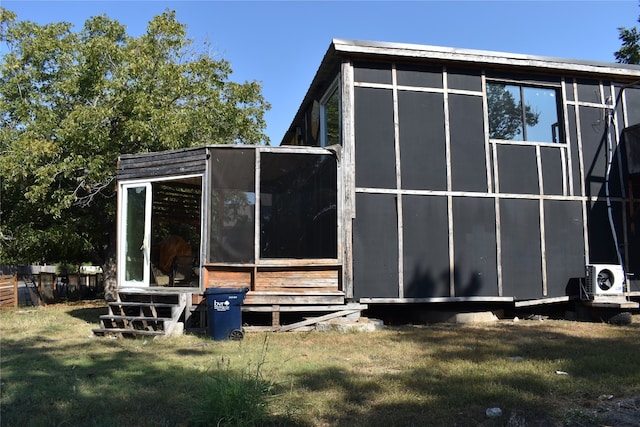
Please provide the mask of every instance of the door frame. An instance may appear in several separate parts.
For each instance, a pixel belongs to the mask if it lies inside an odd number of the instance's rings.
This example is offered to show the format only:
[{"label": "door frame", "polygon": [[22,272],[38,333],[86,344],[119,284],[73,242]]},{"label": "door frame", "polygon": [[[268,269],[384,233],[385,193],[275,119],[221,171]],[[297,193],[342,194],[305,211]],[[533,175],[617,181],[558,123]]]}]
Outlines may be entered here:
[{"label": "door frame", "polygon": [[[150,248],[151,228],[152,194],[152,186],[151,181],[143,181],[129,182],[120,184],[119,199],[119,219],[117,237],[119,242],[118,247],[118,287],[148,287],[150,283]],[[144,223],[143,237],[140,248],[142,252],[142,267],[143,269],[142,280],[127,280],[126,276],[127,250],[126,246],[128,218],[127,216],[128,198],[128,190],[136,188],[145,188],[145,194]]]}]

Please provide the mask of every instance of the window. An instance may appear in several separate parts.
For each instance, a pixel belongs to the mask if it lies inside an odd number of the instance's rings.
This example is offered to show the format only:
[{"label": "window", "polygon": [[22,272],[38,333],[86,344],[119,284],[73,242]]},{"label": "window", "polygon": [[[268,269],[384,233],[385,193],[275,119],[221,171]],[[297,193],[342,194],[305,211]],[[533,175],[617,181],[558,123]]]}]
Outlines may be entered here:
[{"label": "window", "polygon": [[339,85],[339,77],[333,83],[325,96],[320,100],[321,108],[320,112],[321,116],[321,146],[328,146],[338,144],[342,141],[340,137],[341,131],[340,102]]},{"label": "window", "polygon": [[558,97],[557,89],[491,82],[487,84],[487,95],[489,119],[489,137],[493,139],[558,143],[563,142],[559,118]]}]

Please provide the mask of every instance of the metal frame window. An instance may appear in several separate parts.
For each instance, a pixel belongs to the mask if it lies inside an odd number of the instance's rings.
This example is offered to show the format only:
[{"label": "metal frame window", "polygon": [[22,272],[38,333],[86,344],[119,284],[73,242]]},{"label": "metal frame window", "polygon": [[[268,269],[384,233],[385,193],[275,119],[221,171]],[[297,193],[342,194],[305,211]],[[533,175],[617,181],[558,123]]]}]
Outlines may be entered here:
[{"label": "metal frame window", "polygon": [[564,138],[561,123],[559,88],[551,87],[535,86],[509,82],[487,82],[487,99],[489,123],[489,139],[550,143],[564,143]]},{"label": "metal frame window", "polygon": [[341,116],[340,87],[340,78],[338,77],[333,82],[325,94],[320,101],[320,145],[324,147],[332,145],[341,144],[341,130],[342,120]]}]

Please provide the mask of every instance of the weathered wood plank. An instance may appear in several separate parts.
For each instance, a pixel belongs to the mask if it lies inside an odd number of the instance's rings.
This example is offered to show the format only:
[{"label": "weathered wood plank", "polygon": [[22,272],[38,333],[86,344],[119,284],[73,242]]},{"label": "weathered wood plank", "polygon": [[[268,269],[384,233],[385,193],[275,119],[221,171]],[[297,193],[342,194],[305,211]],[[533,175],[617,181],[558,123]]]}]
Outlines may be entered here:
[{"label": "weathered wood plank", "polygon": [[276,310],[282,312],[324,312],[345,310],[349,309],[366,310],[369,305],[356,303],[349,303],[342,305],[311,305],[307,306],[303,305],[294,305],[288,306],[278,305],[256,306],[242,306],[242,312],[271,312]]},{"label": "weathered wood plank", "polygon": [[320,322],[353,314],[358,312],[360,310],[344,310],[328,314],[323,316],[312,318],[292,324],[283,326],[278,329],[278,330],[283,332],[293,330],[298,328],[315,324]]},{"label": "weathered wood plank", "polygon": [[337,304],[344,304],[344,295],[341,293],[330,293],[310,295],[305,293],[306,294],[293,295],[289,294],[277,293],[249,292],[244,301],[244,305],[271,305],[275,304],[282,305],[303,305],[322,304],[326,305]]},{"label": "weathered wood plank", "polygon": [[0,310],[9,308],[14,307],[18,307],[18,286],[17,273],[13,275],[4,275],[0,276]]},{"label": "weathered wood plank", "polygon": [[91,330],[97,334],[120,334],[141,335],[156,336],[160,336],[165,335],[165,331],[160,331],[140,330],[136,329],[114,328],[98,328]]},{"label": "weathered wood plank", "polygon": [[329,270],[312,270],[258,271],[256,275],[255,284],[255,290],[297,290],[301,292],[306,292],[313,289],[320,290],[337,291],[339,286],[339,272],[335,269]]}]

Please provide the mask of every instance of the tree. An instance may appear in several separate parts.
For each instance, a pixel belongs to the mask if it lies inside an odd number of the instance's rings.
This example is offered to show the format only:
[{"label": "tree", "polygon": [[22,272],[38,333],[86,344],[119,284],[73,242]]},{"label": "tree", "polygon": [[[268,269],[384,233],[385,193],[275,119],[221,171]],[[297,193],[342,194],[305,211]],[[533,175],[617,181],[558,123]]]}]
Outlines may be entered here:
[{"label": "tree", "polygon": [[640,64],[640,34],[635,26],[634,28],[628,29],[624,27],[619,27],[619,38],[622,42],[622,46],[615,54],[616,61],[620,63],[633,64]]},{"label": "tree", "polygon": [[101,264],[113,262],[115,226],[115,177],[117,157],[121,154],[171,149],[208,144],[237,143],[253,144],[266,143],[264,114],[270,107],[261,94],[261,84],[257,82],[236,83],[229,80],[232,71],[229,62],[210,55],[205,44],[198,50],[186,35],[186,27],[176,20],[175,12],[167,11],[151,20],[144,34],[136,38],[128,36],[124,26],[104,15],[89,18],[80,31],[74,32],[68,23],[39,24],[17,20],[14,13],[0,7],[0,41],[4,46],[0,68],[0,263],[48,262],[89,260]]}]

